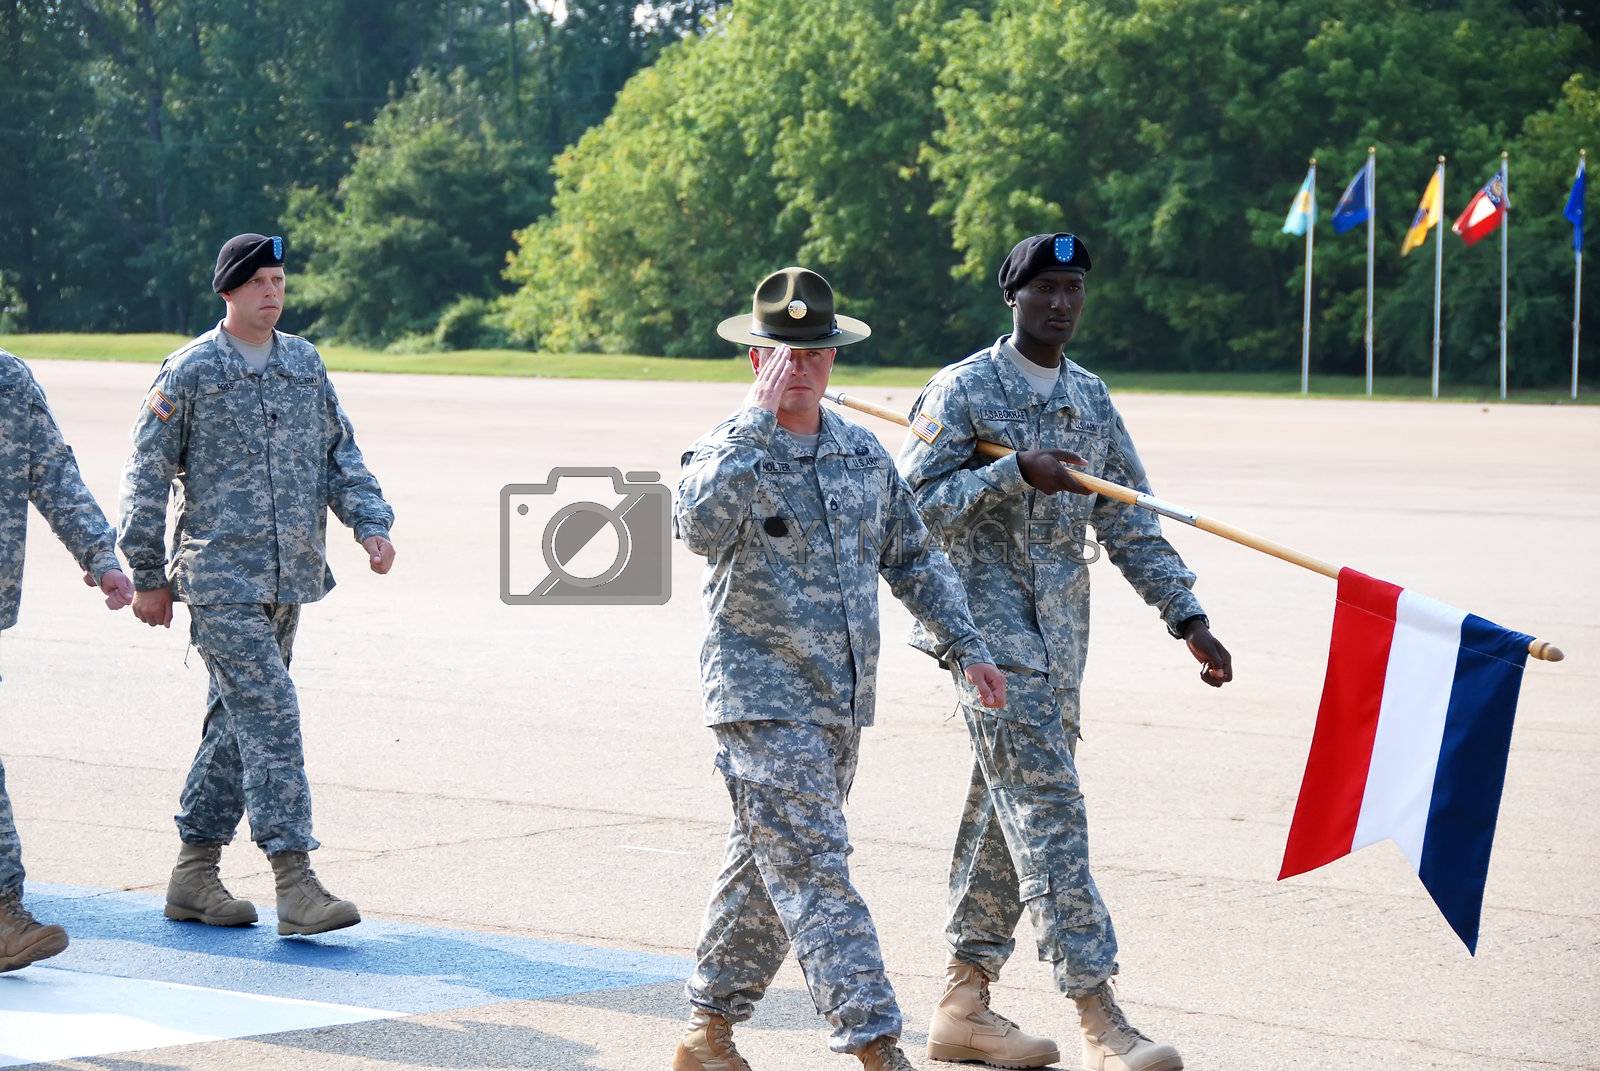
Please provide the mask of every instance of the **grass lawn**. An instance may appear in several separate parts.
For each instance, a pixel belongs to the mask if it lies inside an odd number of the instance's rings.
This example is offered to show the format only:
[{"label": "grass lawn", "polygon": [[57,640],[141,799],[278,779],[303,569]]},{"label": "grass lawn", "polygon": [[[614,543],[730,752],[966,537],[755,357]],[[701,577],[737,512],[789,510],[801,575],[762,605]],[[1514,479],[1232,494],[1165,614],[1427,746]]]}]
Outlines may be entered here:
[{"label": "grass lawn", "polygon": [[[636,380],[743,382],[750,377],[744,358],[668,358],[627,355],[568,354],[521,351],[472,350],[447,353],[399,354],[334,345],[319,348],[329,369],[338,371]],[[0,335],[0,346],[26,359],[102,360],[155,363],[187,340],[184,336],[157,334],[37,334],[33,335]],[[1300,389],[1297,369],[1283,372],[1227,372],[1219,373],[1103,371],[1107,384],[1117,391],[1248,394],[1295,394]],[[837,366],[832,380],[836,386],[919,387],[930,377],[935,367],[857,367],[844,360]],[[1377,377],[1374,396],[1384,399],[1426,398],[1430,384],[1426,378]],[[1362,376],[1312,376],[1313,397],[1361,396],[1365,390]],[[1496,387],[1445,384],[1444,397],[1458,401],[1495,401]],[[1512,401],[1534,403],[1571,402],[1565,387],[1513,391]],[[1587,396],[1580,394],[1579,404],[1600,402],[1600,391],[1591,389]]]}]

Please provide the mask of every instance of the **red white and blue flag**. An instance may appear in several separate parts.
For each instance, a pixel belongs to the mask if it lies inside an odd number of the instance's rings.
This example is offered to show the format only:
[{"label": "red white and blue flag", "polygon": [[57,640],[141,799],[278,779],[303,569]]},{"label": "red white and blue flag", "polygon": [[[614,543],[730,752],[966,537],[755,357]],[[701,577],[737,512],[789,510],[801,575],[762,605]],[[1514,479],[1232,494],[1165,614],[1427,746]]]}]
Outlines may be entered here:
[{"label": "red white and blue flag", "polygon": [[1494,230],[1503,222],[1508,208],[1504,164],[1474,196],[1454,223],[1452,229],[1469,247]]},{"label": "red white and blue flag", "polygon": [[1285,852],[1280,880],[1324,865],[1361,848],[1387,839],[1395,841],[1456,934],[1475,953],[1486,875],[1505,774],[1518,694],[1531,637],[1348,568],[1341,571],[1327,671],[1311,749]]}]

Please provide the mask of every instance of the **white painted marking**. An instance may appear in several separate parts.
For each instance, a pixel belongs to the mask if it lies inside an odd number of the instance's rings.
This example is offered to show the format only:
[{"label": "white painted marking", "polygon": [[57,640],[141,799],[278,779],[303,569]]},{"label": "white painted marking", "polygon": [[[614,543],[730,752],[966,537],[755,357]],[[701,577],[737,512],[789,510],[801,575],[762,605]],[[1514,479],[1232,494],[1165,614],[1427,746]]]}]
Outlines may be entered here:
[{"label": "white painted marking", "polygon": [[686,851],[653,847],[622,844],[618,846],[624,850],[684,856],[691,854]]},{"label": "white painted marking", "polygon": [[0,1067],[86,1057],[400,1017],[398,1012],[265,996],[138,979],[104,976],[43,967],[34,967],[0,977]]}]

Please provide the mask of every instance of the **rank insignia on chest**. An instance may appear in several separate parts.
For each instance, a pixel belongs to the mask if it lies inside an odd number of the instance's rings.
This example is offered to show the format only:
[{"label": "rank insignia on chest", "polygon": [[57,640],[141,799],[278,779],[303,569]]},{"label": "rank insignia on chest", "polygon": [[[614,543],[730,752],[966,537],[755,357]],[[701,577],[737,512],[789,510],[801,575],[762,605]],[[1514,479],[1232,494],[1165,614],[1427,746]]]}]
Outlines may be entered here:
[{"label": "rank insignia on chest", "polygon": [[1027,416],[1023,409],[991,407],[977,409],[977,415],[979,419],[994,421],[1011,422],[1026,422]]},{"label": "rank insignia on chest", "polygon": [[919,413],[911,424],[911,431],[926,443],[932,446],[943,430],[943,424],[926,413]]},{"label": "rank insignia on chest", "polygon": [[161,421],[167,422],[176,410],[175,404],[159,390],[153,390],[148,399],[148,407]]}]

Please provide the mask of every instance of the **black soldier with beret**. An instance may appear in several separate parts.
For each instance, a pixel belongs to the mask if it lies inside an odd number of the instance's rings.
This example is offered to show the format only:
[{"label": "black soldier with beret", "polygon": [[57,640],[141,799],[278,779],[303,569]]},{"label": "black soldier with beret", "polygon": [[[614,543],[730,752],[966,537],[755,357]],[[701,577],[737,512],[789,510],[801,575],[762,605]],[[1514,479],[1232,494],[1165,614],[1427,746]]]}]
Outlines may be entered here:
[{"label": "black soldier with beret", "polygon": [[[917,400],[899,465],[926,523],[945,547],[966,588],[973,617],[1007,679],[1007,706],[988,711],[956,680],[974,763],[950,872],[947,985],[929,1026],[929,1056],[1013,1068],[1044,1067],[1061,1057],[1054,1040],[1032,1035],[989,1009],[988,992],[1015,947],[1014,931],[1026,910],[1058,990],[1075,1001],[1082,1040],[1081,1066],[1094,1071],[1176,1071],[1184,1064],[1175,1047],[1156,1043],[1129,1024],[1112,991],[1118,945],[1109,913],[1090,872],[1086,812],[1075,764],[1089,617],[1089,565],[1102,551],[1202,666],[1201,680],[1216,687],[1232,679],[1231,657],[1214,635],[1192,589],[1195,577],[1163,537],[1156,514],[1087,492],[1074,475],[1080,470],[1148,493],[1150,488],[1129,433],[1103,382],[1064,354],[1083,317],[1091,258],[1083,239],[1065,231],[1029,236],[1016,244],[998,270],[997,283],[1013,320],[1010,334],[935,375]],[[994,462],[973,452],[980,439],[1010,445],[1016,452]],[[916,632],[913,644],[926,650],[927,638]]]}]

